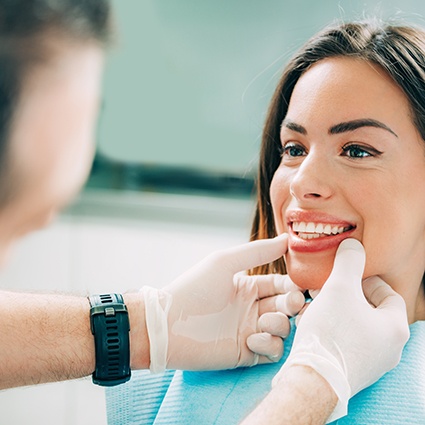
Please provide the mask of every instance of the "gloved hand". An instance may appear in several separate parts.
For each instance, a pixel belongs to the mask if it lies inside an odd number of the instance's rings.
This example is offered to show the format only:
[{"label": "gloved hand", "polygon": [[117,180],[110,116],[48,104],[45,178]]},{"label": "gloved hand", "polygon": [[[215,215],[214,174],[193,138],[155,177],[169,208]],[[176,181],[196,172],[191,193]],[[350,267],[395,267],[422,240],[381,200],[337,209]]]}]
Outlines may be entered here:
[{"label": "gloved hand", "polygon": [[299,321],[290,355],[273,381],[274,386],[291,365],[306,365],[317,371],[334,389],[339,401],[328,423],[347,414],[348,400],[358,392],[372,384],[399,363],[403,348],[409,337],[407,314],[404,300],[383,281],[376,276],[365,280],[362,287],[362,278],[365,262],[365,253],[361,243],[353,239],[347,239],[342,242],[338,248],[332,272],[322,289],[305,311]]},{"label": "gloved hand", "polygon": [[290,325],[287,315],[296,315],[306,301],[299,289],[287,276],[277,275],[263,275],[251,276],[236,273],[275,260],[283,255],[287,249],[287,235],[282,235],[273,239],[261,240],[213,253],[177,279],[171,284],[160,290],[147,287],[142,289],[144,295],[147,327],[150,343],[151,371],[160,372],[166,369],[205,370],[213,370],[233,368],[280,360],[283,352],[283,343],[281,338],[289,335]]}]

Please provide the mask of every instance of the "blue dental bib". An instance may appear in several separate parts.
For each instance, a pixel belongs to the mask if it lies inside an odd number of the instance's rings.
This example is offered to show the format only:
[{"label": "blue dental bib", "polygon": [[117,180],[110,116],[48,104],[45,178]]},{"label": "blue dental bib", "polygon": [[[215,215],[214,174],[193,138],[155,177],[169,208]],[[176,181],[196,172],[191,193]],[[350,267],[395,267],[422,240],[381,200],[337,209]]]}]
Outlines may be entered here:
[{"label": "blue dental bib", "polygon": [[[272,378],[278,371],[289,353],[292,343],[294,332],[294,325],[291,334],[285,341],[285,351],[282,361],[276,364],[255,366],[256,367],[214,372],[193,372],[171,371],[158,375],[153,375],[148,371],[133,372],[133,379],[124,385],[106,389],[108,425],[162,425],[166,424],[181,425],[228,425],[237,424],[252,411],[270,390]],[[362,391],[349,401],[348,415],[332,423],[332,425],[368,425],[372,424],[387,425],[425,425],[425,321],[417,322],[410,326],[411,336],[405,347],[400,364],[370,387]]]}]

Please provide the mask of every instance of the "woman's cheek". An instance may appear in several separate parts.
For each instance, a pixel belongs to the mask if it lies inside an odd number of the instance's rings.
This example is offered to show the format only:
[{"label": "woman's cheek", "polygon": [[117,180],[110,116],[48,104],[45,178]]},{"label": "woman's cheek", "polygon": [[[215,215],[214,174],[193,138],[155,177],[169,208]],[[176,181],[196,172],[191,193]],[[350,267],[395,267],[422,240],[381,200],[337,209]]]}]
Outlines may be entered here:
[{"label": "woman's cheek", "polygon": [[278,169],[275,174],[272,180],[270,188],[270,197],[274,220],[275,227],[278,234],[280,234],[287,231],[286,225],[285,214],[288,205],[290,200],[289,199],[290,194],[288,180],[282,176],[282,172]]}]

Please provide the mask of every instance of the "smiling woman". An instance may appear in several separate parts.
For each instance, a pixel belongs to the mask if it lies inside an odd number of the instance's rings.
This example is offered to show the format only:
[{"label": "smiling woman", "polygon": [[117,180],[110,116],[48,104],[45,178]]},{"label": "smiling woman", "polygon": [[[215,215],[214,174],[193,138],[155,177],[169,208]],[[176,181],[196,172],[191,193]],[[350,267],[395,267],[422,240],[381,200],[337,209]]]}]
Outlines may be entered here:
[{"label": "smiling woman", "polygon": [[[230,371],[198,374],[187,372],[166,376],[166,383],[156,381],[147,386],[145,381],[121,399],[133,398],[130,415],[136,410],[143,417],[143,400],[153,399],[149,389],[164,385],[164,392],[154,397],[160,401],[153,414],[155,423],[180,423],[225,424],[239,423],[249,410],[257,407],[243,424],[304,424],[338,420],[337,424],[394,423],[423,424],[425,380],[423,371],[425,337],[425,298],[422,283],[425,266],[425,159],[425,32],[408,27],[390,26],[376,22],[346,23],[326,29],[307,43],[287,66],[272,99],[263,133],[258,189],[258,207],[252,231],[252,239],[263,239],[288,232],[288,250],[285,257],[252,271],[257,274],[286,274],[304,290],[324,288],[300,319],[298,327],[285,340],[285,350],[282,362],[255,368],[246,368],[234,374]],[[400,364],[369,388],[354,382],[360,376],[367,378],[367,386],[376,367],[395,346],[387,337],[372,355],[370,349],[383,335],[383,330],[407,328],[406,307],[409,318],[411,335]],[[330,382],[343,382],[336,377],[347,374],[349,381],[347,386],[331,385],[340,400],[331,417],[320,405],[325,393],[290,371],[303,366],[311,367]],[[390,323],[387,317],[377,317],[391,302],[385,279],[404,299],[391,292],[399,301],[402,313]],[[283,383],[296,382],[296,388],[287,391],[279,384],[280,374]],[[343,266],[339,261],[346,248],[357,256],[345,259]],[[371,294],[382,297],[383,305],[367,297]],[[335,304],[322,303],[331,292]],[[337,419],[346,414],[346,401],[349,397],[348,417]],[[317,323],[326,323],[321,333]],[[361,287],[362,279],[370,276],[369,280]],[[369,332],[377,332],[367,340]],[[272,378],[275,385],[270,392]],[[371,289],[373,282],[380,284]]]},{"label": "smiling woman", "polygon": [[320,289],[330,273],[338,244],[348,237],[356,238],[364,245],[367,257],[364,278],[378,274],[405,298],[410,322],[425,319],[425,298],[422,283],[425,267],[425,193],[422,188],[425,180],[424,117],[425,66],[423,56],[425,35],[422,30],[398,26],[382,26],[377,22],[350,23],[326,30],[311,40],[288,65],[274,95],[264,130],[258,188],[258,206],[251,239],[268,237],[285,232],[289,232],[289,249],[284,264],[283,259],[254,271],[260,273],[275,271],[289,274],[296,284],[306,289]]}]

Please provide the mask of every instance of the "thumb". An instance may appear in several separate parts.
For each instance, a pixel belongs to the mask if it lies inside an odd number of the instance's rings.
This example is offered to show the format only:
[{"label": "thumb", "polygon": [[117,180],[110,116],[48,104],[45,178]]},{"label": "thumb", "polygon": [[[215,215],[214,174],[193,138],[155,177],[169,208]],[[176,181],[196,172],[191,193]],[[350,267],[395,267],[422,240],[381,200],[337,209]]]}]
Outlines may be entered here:
[{"label": "thumb", "polygon": [[343,287],[352,293],[353,289],[363,296],[361,284],[365,263],[365,252],[361,243],[355,239],[350,238],[342,241],[337,250],[332,271],[324,287],[325,288],[332,288]]},{"label": "thumb", "polygon": [[386,327],[392,331],[393,338],[394,338],[392,345],[401,343],[404,345],[409,338],[410,334],[406,305],[404,299],[385,282],[377,276],[374,276],[367,279],[363,282],[363,287],[365,296],[369,303],[376,307],[376,311],[380,311],[380,314],[384,314],[385,322]]},{"label": "thumb", "polygon": [[377,276],[373,276],[364,280],[363,285],[363,290],[366,298],[374,307],[382,309],[395,307],[405,311],[405,303],[402,297],[398,294],[385,282]]},{"label": "thumb", "polygon": [[244,270],[250,269],[273,261],[283,256],[287,251],[287,242],[288,234],[283,234],[271,239],[263,239],[251,242],[228,249],[222,252],[229,260],[229,265],[232,272],[235,273]]}]

